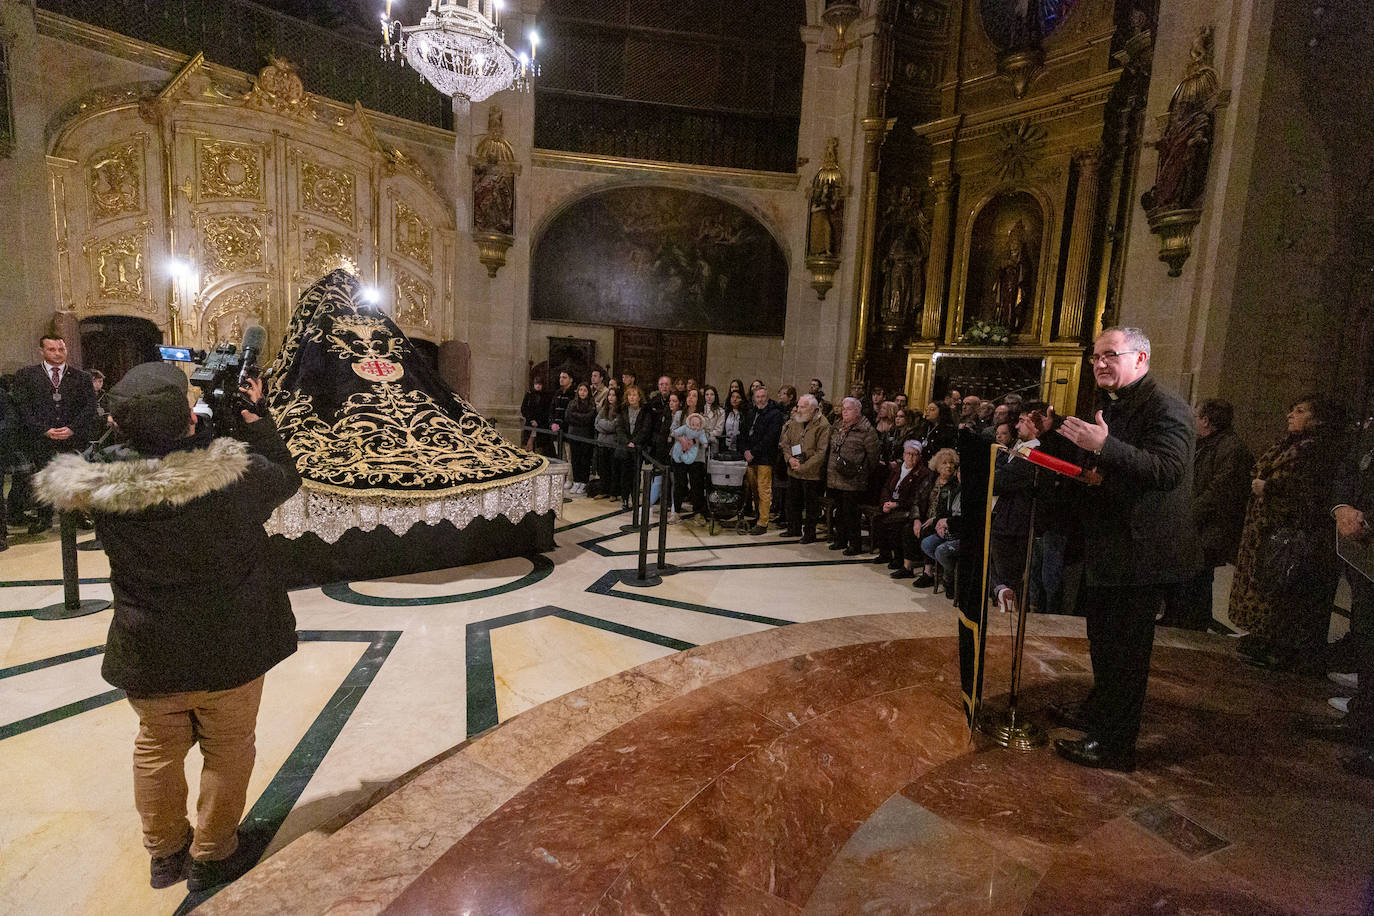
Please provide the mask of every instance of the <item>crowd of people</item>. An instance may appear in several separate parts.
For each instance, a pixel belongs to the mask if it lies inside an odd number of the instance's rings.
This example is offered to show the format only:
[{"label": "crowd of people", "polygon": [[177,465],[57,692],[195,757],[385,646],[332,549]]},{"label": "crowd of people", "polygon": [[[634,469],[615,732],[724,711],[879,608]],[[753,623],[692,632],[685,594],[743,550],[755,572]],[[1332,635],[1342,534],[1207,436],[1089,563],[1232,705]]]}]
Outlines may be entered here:
[{"label": "crowd of people", "polygon": [[[990,533],[989,598],[1006,613],[1025,600],[1033,612],[1092,614],[1126,569],[1151,626],[1222,630],[1212,609],[1215,570],[1235,564],[1227,618],[1239,628],[1239,650],[1257,666],[1322,676],[1354,689],[1362,636],[1356,632],[1331,645],[1327,638],[1339,578],[1361,579],[1356,591],[1373,585],[1338,561],[1331,537],[1338,489],[1359,490],[1352,480],[1369,469],[1374,448],[1348,454],[1370,425],[1350,426],[1333,399],[1305,395],[1290,406],[1285,434],[1256,461],[1233,427],[1234,407],[1222,399],[1207,399],[1182,419],[1187,426],[1165,450],[1115,446],[1100,413],[1095,423],[1056,415],[1046,403],[1012,394],[990,401],[954,390],[918,408],[876,386],[831,402],[816,378],[800,396],[795,386],[731,380],[724,392],[694,379],[661,376],[647,398],[632,372],[610,379],[595,369],[585,382],[563,371],[553,392],[536,379],[522,406],[528,447],[553,455],[566,437],[573,494],[629,502],[646,455],[655,459],[650,504],[659,503],[661,476],[674,478],[665,510],[671,523],[693,519],[705,510],[709,461],[746,461],[746,519],[756,536],[776,526],[805,545],[825,537],[832,549],[887,565],[891,578],[949,593],[955,578],[963,532],[959,447],[963,435],[1006,446],[995,459]],[[1015,458],[1031,448],[1084,465],[1112,466],[1118,475],[1169,495],[1158,515],[1157,546],[1143,551],[1140,532],[1122,542],[1120,556],[1091,550],[1102,540],[1072,485]],[[1129,362],[1132,353],[1145,352],[1138,375],[1127,374],[1119,390],[1154,390],[1148,371],[1148,340],[1127,335],[1109,357]],[[1358,709],[1359,699],[1334,698],[1338,710]],[[1374,629],[1357,611],[1351,630]],[[1142,636],[1129,632],[1118,641],[1139,646]],[[1033,500],[1037,511],[1033,539],[1029,536]],[[1134,744],[1127,727],[1119,744]],[[1082,724],[1080,712],[1062,718]]]}]

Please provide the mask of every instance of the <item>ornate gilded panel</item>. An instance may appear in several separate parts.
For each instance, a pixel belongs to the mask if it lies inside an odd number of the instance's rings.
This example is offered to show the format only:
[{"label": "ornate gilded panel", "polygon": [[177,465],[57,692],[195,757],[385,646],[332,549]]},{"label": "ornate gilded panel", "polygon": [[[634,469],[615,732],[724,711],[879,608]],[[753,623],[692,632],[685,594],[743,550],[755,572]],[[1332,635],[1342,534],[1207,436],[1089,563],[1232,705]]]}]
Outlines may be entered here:
[{"label": "ornate gilded panel", "polygon": [[201,199],[236,199],[263,200],[264,179],[263,150],[258,145],[201,139],[197,146],[199,195]]},{"label": "ornate gilded panel", "polygon": [[406,326],[432,328],[431,313],[431,305],[433,301],[433,291],[430,286],[402,270],[396,269],[393,263],[395,275],[395,319],[397,323]]},{"label": "ornate gilded panel", "polygon": [[333,168],[303,159],[300,171],[300,204],[303,209],[326,215],[350,227],[355,225],[356,204],[355,199],[355,178],[351,172]]},{"label": "ornate gilded panel", "polygon": [[142,230],[119,234],[87,245],[92,267],[90,307],[97,308],[101,302],[131,303],[146,311],[151,310],[147,301],[145,239]]},{"label": "ornate gilded panel", "polygon": [[212,347],[224,343],[237,343],[242,340],[243,333],[247,326],[254,324],[266,325],[269,305],[269,293],[268,284],[261,283],[236,287],[217,296],[206,309],[204,320],[204,340]]},{"label": "ornate gilded panel", "polygon": [[393,248],[396,252],[421,264],[428,272],[433,270],[432,231],[428,222],[402,200],[396,200],[393,209]]},{"label": "ornate gilded panel", "polygon": [[130,214],[138,214],[144,212],[143,145],[142,139],[130,139],[107,147],[97,152],[91,157],[87,175],[91,221],[99,222]]},{"label": "ornate gilded panel", "polygon": [[258,218],[241,215],[227,215],[208,218],[202,224],[201,233],[205,273],[210,276],[221,276],[239,271],[263,269],[265,265],[264,234],[262,223]]},{"label": "ornate gilded panel", "polygon": [[301,232],[300,251],[300,264],[296,272],[296,280],[304,284],[310,284],[336,269],[341,268],[357,273],[357,241],[318,227],[308,226]]}]

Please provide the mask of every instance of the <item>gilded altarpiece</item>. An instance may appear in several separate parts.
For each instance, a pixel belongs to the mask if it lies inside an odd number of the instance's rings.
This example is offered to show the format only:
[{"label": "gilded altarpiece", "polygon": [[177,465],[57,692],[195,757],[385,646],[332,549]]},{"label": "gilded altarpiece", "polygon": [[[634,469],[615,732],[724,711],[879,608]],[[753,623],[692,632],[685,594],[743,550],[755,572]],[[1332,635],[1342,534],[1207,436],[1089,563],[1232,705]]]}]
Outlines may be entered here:
[{"label": "gilded altarpiece", "polygon": [[1122,71],[1113,67],[1109,50],[1114,28],[1114,4],[1108,0],[1080,0],[1055,5],[1053,27],[1032,29],[1033,48],[1010,47],[1001,31],[1007,22],[984,22],[989,11],[1007,4],[964,0],[955,7],[955,29],[962,34],[945,57],[942,91],[949,115],[913,128],[932,148],[932,164],[925,199],[931,213],[930,256],[921,308],[907,351],[906,390],[913,401],[925,400],[945,385],[940,360],[965,366],[986,360],[988,385],[971,393],[993,396],[1002,364],[1040,364],[1041,393],[1061,412],[1072,412],[1083,373],[1085,347],[1100,313],[1101,290],[1096,288],[1104,256],[1095,228],[1098,212],[1107,104]]},{"label": "gilded altarpiece", "polygon": [[166,86],[102,90],[70,106],[55,134],[48,162],[53,222],[57,243],[58,309],[82,318],[97,314],[126,314],[149,318],[162,327],[168,340],[199,347],[239,341],[248,324],[263,324],[275,350],[301,290],[334,269],[344,267],[382,291],[381,304],[409,334],[438,341],[454,323],[454,233],[451,207],[428,175],[405,155],[379,141],[368,113],[311,96],[289,63],[276,60],[250,81],[196,58]]}]

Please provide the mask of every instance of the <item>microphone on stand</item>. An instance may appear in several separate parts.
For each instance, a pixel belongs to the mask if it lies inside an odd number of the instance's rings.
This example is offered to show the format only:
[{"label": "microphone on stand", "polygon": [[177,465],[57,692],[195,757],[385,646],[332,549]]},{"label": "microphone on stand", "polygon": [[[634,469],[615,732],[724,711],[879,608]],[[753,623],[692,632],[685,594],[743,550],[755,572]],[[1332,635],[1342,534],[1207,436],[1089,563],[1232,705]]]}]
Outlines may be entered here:
[{"label": "microphone on stand", "polygon": [[[989,400],[995,402],[1000,402],[1006,397],[1013,394],[1017,394],[1034,389],[1040,389],[1042,382],[1035,382],[1024,386],[1004,392]],[[1051,380],[1050,384],[1055,385],[1067,385],[1069,380],[1062,378]]]}]

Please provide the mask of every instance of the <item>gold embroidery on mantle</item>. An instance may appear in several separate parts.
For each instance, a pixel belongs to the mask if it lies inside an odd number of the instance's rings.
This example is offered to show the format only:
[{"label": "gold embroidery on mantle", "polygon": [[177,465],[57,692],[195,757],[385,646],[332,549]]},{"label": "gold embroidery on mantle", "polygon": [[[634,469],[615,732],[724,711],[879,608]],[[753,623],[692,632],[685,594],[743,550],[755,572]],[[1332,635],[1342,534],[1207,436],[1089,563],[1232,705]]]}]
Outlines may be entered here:
[{"label": "gold embroidery on mantle", "polygon": [[[503,440],[493,427],[464,400],[448,393],[453,403],[442,405],[428,391],[399,384],[400,374],[381,382],[356,367],[371,362],[401,366],[404,360],[419,358],[405,336],[384,316],[355,313],[358,282],[338,271],[303,293],[276,364],[282,380],[271,396],[273,416],[309,488],[354,496],[371,494],[403,499],[429,499],[513,483],[542,472],[548,462]],[[302,344],[321,344],[351,370],[348,375],[371,381],[362,391],[354,391],[323,418],[311,395],[290,385]]]}]

